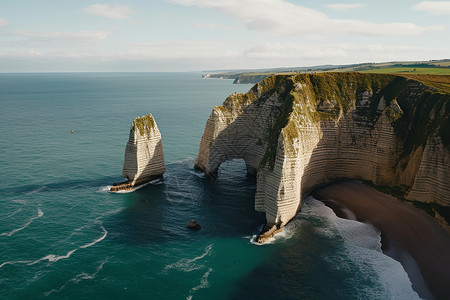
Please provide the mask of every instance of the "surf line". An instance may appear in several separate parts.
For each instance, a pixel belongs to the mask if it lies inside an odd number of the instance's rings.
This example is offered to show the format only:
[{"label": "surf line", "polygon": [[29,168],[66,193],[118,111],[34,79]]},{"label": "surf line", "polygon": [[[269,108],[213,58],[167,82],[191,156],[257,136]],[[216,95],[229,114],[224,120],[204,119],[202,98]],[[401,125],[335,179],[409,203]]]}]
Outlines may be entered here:
[{"label": "surf line", "polygon": [[4,233],[0,234],[0,236],[6,236],[10,237],[17,232],[18,232],[28,227],[34,220],[43,216],[44,214],[42,210],[38,207],[38,215],[34,217],[31,218],[26,224],[19,228],[15,229],[8,233]]},{"label": "surf line", "polygon": [[59,256],[54,254],[50,254],[34,261],[30,260],[26,261],[10,261],[0,264],[0,270],[4,265],[21,264],[34,265],[46,260],[52,263],[62,259],[66,259],[68,258],[79,249],[84,249],[92,246],[96,244],[106,238],[108,231],[104,228],[102,224],[101,225],[101,226],[103,233],[100,237],[91,242],[78,247],[78,248],[68,251],[65,255],[61,255]]}]

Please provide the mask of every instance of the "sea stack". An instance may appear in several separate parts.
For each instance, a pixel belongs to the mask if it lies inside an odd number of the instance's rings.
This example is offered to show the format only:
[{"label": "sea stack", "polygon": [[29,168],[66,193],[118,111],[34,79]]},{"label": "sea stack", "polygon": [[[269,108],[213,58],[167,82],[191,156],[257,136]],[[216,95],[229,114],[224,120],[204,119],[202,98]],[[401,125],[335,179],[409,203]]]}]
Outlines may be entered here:
[{"label": "sea stack", "polygon": [[430,77],[407,78],[388,74],[336,73],[279,75],[271,76],[258,83],[246,94],[235,93],[228,97],[221,106],[216,106],[207,121],[194,168],[204,171],[207,177],[217,177],[219,166],[225,161],[237,158],[245,160],[248,174],[255,174],[257,178],[255,209],[265,213],[267,224],[257,241],[263,242],[281,230],[297,213],[301,206],[301,199],[316,188],[341,179],[356,179],[370,182],[378,186],[388,187],[396,192],[399,198],[446,207],[450,206],[450,94],[439,81],[445,82],[446,78]]},{"label": "sea stack", "polygon": [[162,177],[166,170],[164,160],[163,148],[161,140],[161,135],[154,118],[151,113],[146,116],[138,117],[132,122],[128,142],[126,146],[124,162],[122,174],[128,181],[114,184],[110,191],[114,192],[133,189],[134,187]]}]

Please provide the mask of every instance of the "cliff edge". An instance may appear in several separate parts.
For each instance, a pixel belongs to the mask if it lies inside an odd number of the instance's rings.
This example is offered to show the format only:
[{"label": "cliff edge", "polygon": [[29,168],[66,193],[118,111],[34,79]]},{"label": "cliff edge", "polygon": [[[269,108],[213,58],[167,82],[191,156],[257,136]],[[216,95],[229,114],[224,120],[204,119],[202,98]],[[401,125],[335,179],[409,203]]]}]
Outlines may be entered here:
[{"label": "cliff edge", "polygon": [[255,210],[265,212],[267,224],[259,239],[261,243],[278,231],[297,214],[303,197],[316,188],[339,179],[356,179],[369,181],[378,186],[387,186],[399,192],[404,199],[437,204],[441,206],[450,206],[450,95],[448,90],[436,88],[420,81],[389,74],[337,73],[277,75],[266,78],[245,94],[231,94],[221,106],[216,106],[207,121],[194,168],[204,171],[207,176],[215,177],[221,162],[237,158],[244,159],[248,173],[257,175],[257,188],[255,198]]},{"label": "cliff edge", "polygon": [[140,185],[161,177],[166,172],[164,161],[163,147],[161,140],[161,134],[153,117],[150,113],[149,115],[137,118],[132,122],[128,142],[126,146],[124,162],[122,174],[128,181],[115,184],[110,190],[115,192],[122,190],[128,190]]}]

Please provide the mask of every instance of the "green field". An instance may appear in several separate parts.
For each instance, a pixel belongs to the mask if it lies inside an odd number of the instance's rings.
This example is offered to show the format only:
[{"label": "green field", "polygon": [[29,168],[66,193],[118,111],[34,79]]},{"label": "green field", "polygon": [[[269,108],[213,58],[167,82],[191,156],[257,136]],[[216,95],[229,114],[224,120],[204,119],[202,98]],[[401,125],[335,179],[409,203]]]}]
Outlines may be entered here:
[{"label": "green field", "polygon": [[385,68],[380,68],[368,70],[361,71],[361,72],[366,73],[405,73],[409,74],[426,75],[450,75],[450,68],[424,68],[416,67],[418,68],[410,67],[387,67]]}]

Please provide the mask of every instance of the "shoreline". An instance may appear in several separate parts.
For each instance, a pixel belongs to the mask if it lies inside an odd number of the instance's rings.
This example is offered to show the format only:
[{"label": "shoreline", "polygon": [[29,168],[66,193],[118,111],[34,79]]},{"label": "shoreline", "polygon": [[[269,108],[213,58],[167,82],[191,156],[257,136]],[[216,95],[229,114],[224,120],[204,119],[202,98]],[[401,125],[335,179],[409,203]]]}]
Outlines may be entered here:
[{"label": "shoreline", "polygon": [[381,241],[383,253],[400,262],[407,273],[414,288],[421,298],[450,299],[450,284],[448,280],[450,273],[450,235],[433,218],[422,211],[391,196],[384,194],[357,181],[347,181],[332,184],[312,192],[313,197],[323,202],[334,211],[338,217],[356,220],[367,223],[371,223],[381,231]]}]

